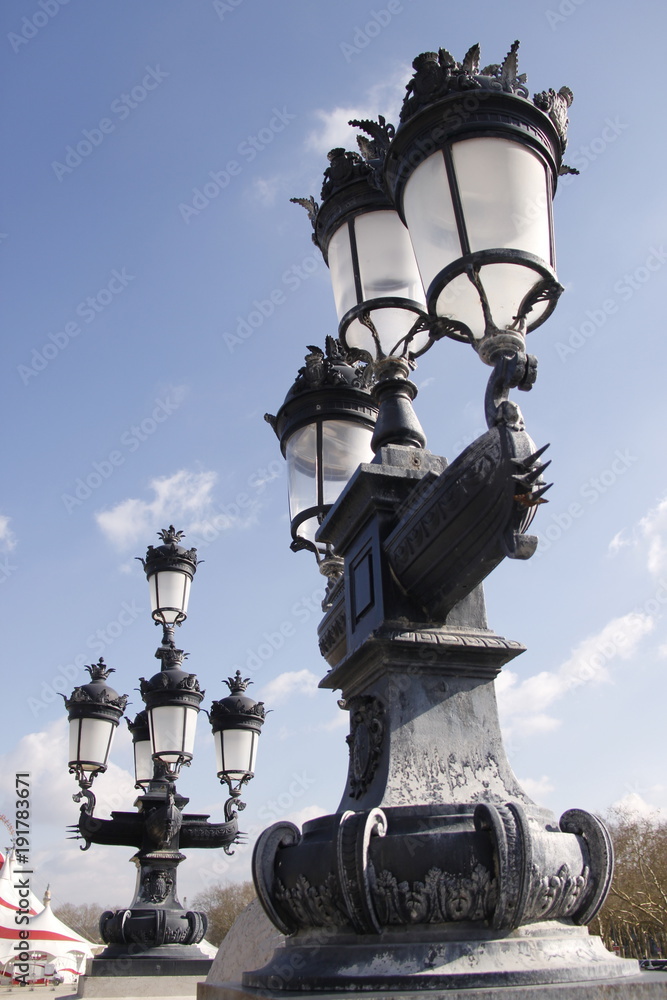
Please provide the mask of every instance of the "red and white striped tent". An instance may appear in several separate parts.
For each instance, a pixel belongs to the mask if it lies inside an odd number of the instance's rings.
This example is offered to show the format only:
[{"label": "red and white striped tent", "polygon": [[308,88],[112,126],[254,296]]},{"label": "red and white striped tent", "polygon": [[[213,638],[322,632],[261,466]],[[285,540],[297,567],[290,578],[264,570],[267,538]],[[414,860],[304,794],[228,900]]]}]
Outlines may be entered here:
[{"label": "red and white striped tent", "polygon": [[[4,859],[0,871],[0,965],[4,978],[13,977],[18,944],[28,944],[30,971],[27,978],[31,981],[39,981],[44,979],[47,966],[67,982],[75,981],[77,976],[85,970],[85,960],[93,955],[92,944],[69,928],[52,913],[50,902],[50,894],[47,889],[44,906],[31,891],[28,899],[30,907],[23,910],[29,914],[29,924],[17,924],[15,917],[20,910],[18,889],[22,865],[17,864],[13,849]],[[20,938],[20,930],[28,931],[29,939]]]}]

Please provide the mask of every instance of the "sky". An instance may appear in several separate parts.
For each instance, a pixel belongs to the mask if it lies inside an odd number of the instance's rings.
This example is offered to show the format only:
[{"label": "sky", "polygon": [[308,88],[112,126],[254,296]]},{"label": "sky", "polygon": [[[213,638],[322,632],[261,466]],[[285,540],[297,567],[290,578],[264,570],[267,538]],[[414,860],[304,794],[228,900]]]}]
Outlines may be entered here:
[{"label": "sky", "polygon": [[[316,643],[323,581],[309,552],[291,553],[284,462],[264,412],[276,413],[311,344],[336,334],[337,322],[327,269],[312,242],[307,216],[289,197],[318,195],[329,148],[357,146],[348,119],[383,116],[395,123],[415,55],[444,46],[459,60],[478,41],[484,64],[501,61],[515,39],[531,94],[566,84],[574,93],[565,161],[581,172],[561,179],[554,204],[559,279],[566,289],[552,318],[529,337],[529,348],[539,359],[538,383],[518,400],[535,443],[550,443],[552,491],[532,524],[541,544],[531,561],[502,563],[485,584],[489,621],[496,632],[528,646],[496,682],[507,755],[525,790],[558,815],[571,806],[604,813],[617,803],[645,812],[667,810],[664,709],[667,650],[667,473],[664,458],[664,292],[667,257],[663,75],[660,60],[647,57],[667,29],[665,8],[651,0],[515,0],[509,2],[306,0],[5,0],[0,8],[5,156],[0,167],[5,196],[0,241],[4,267],[2,408],[3,489],[0,495],[0,585],[4,651],[0,813],[15,821],[14,773],[31,773],[33,889],[40,895],[49,881],[54,901],[129,906],[135,881],[130,848],[93,846],[86,854],[64,832],[78,817],[75,779],[68,773],[64,695],[88,679],[83,666],[105,657],[114,687],[139,711],[138,677],[153,675],[159,634],[151,622],[147,582],[136,560],[171,522],[202,558],[179,639],[209,701],[227,693],[222,680],[240,670],[270,710],[241,820],[249,842],[229,859],[221,852],[193,851],[178,872],[181,895],[190,900],[212,881],[247,879],[252,843],[261,830],[278,819],[303,820],[335,810],[345,784],[347,719],[333,692],[316,688],[326,669]],[[443,340],[418,361],[416,408],[432,451],[452,459],[484,429],[483,400],[488,371],[469,346]],[[177,784],[193,811],[221,820],[224,796],[216,778],[212,738],[201,714],[194,760]],[[131,743],[123,722],[117,732],[109,770],[95,781],[100,811],[133,809]]]}]

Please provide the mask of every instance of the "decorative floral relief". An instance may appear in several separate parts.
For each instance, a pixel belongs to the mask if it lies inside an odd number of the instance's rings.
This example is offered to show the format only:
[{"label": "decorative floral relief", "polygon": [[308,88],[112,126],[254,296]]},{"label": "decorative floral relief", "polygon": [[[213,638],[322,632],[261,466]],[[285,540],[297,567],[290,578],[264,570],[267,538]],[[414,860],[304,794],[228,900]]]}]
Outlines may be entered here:
[{"label": "decorative floral relief", "polygon": [[487,919],[494,910],[496,898],[496,884],[489,871],[478,863],[469,876],[444,872],[438,868],[429,869],[423,882],[398,882],[394,875],[386,869],[376,875],[373,865],[369,865],[369,875],[373,902],[381,924],[413,924]]},{"label": "decorative floral relief", "polygon": [[373,779],[381,753],[385,729],[383,705],[376,699],[371,697],[352,698],[348,703],[351,721],[351,733],[346,739],[350,753],[350,795],[354,798],[360,798],[365,792]]},{"label": "decorative floral relief", "polygon": [[556,919],[570,916],[578,907],[582,896],[590,884],[590,870],[586,866],[580,875],[573,875],[567,864],[563,864],[556,874],[541,876],[538,870],[533,866],[534,885],[532,897],[528,904],[526,915],[533,919]]},{"label": "decorative floral relief", "polygon": [[323,884],[315,888],[304,875],[299,876],[293,888],[287,888],[281,881],[277,881],[274,895],[277,902],[288,911],[300,926],[309,927],[316,926],[339,927],[348,924],[347,913],[337,880],[333,874],[329,874]]}]

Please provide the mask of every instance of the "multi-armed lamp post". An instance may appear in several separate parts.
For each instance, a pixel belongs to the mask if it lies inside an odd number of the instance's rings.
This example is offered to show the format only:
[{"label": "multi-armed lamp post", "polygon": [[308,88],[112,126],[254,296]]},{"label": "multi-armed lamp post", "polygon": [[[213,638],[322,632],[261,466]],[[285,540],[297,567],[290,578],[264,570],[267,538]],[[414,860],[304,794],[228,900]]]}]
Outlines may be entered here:
[{"label": "multi-armed lamp post", "polygon": [[180,848],[221,848],[228,852],[240,836],[237,817],[243,785],[253,778],[258,739],[265,716],[264,704],[255,702],[244,693],[248,683],[239,673],[226,681],[230,695],[213,703],[209,714],[214,736],[218,777],[229,789],[224,823],[210,824],[206,815],[183,813],[189,800],[177,793],[175,784],[182,766],[191,764],[197,719],[203,697],[196,675],[184,670],[184,652],[175,646],[174,627],[186,620],[190,587],[197,565],[196,550],[180,546],[181,534],[172,527],[159,533],[163,544],[149,547],[143,563],[150,587],[153,620],[164,628],[162,642],[156,653],[162,668],[148,680],[140,678],[140,691],[146,707],[128,724],[133,737],[136,787],[142,791],[135,804],[137,812],[113,812],[109,821],[94,816],[95,798],[91,788],[94,778],[105,771],[113,735],[127,704],[127,695],[120,696],[106,683],[111,670],[102,661],[88,668],[92,681],[76,688],[66,703],[70,725],[70,771],[76,775],[81,789],[75,800],[85,799],[75,831],[89,849],[91,843],[123,845],[136,848],[137,884],[134,898],[127,909],[102,913],[99,926],[107,948],[93,961],[93,976],[118,975],[118,958],[124,959],[122,975],[178,974],[205,975],[211,962],[197,946],[206,932],[206,915],[183,908],[177,897],[176,868],[184,858]]},{"label": "multi-armed lamp post", "polygon": [[[536,539],[525,532],[546,490],[540,457],[509,391],[532,388],[537,362],[525,352],[525,335],[549,317],[562,290],[555,275],[552,202],[565,148],[569,89],[529,96],[524,76],[518,75],[516,42],[502,64],[480,68],[477,45],[458,63],[446,50],[417,56],[397,130],[385,122],[352,122],[372,137],[359,140],[362,156],[339,149],[331,152],[320,205],[302,198],[331,273],[341,338],[312,351],[273,423],[287,460],[294,547],[311,547],[330,580],[318,637],[329,670],[320,686],[340,690],[350,717],[348,780],[337,812],[297,826],[281,821],[260,835],[253,862],[256,889],[269,918],[288,938],[266,967],[243,975],[244,993],[394,991],[508,988],[560,983],[585,997],[602,980],[611,980],[609,996],[626,996],[638,964],[617,959],[585,930],[608,892],[613,865],[610,838],[598,817],[574,808],[557,817],[532,801],[516,781],[502,745],[493,679],[525,647],[494,633],[487,625],[482,582],[504,557],[525,559],[535,551]],[[492,370],[484,402],[488,430],[451,463],[425,450],[425,438],[411,405],[417,391],[408,378],[415,359],[444,337],[469,343]],[[216,995],[213,987],[200,987],[200,998]]]}]

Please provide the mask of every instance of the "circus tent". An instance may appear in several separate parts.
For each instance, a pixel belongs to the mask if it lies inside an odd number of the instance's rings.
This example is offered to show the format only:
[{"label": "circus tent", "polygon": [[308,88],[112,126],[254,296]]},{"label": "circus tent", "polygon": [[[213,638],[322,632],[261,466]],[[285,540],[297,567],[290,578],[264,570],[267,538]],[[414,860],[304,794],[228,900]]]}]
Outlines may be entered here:
[{"label": "circus tent", "polygon": [[[72,981],[85,970],[85,960],[93,955],[92,944],[69,928],[52,913],[50,902],[50,894],[47,888],[44,905],[30,892],[28,899],[30,907],[23,910],[29,913],[29,923],[18,925],[15,918],[20,909],[18,888],[22,877],[21,866],[16,863],[15,851],[10,851],[4,860],[0,874],[0,966],[5,977],[12,977],[19,944],[27,945],[30,969],[29,980],[38,981],[44,977],[46,967],[57,973],[65,981]],[[30,933],[27,940],[19,935],[22,930]]]}]

